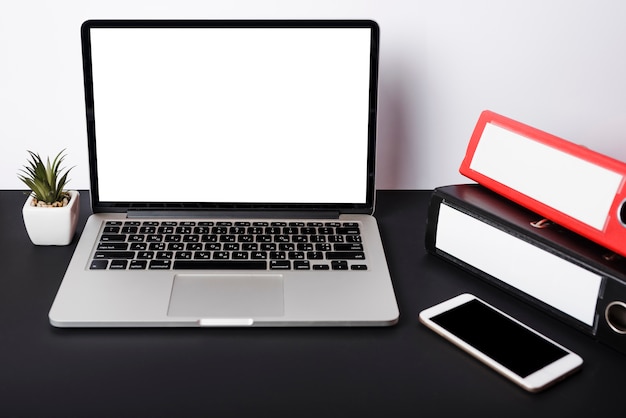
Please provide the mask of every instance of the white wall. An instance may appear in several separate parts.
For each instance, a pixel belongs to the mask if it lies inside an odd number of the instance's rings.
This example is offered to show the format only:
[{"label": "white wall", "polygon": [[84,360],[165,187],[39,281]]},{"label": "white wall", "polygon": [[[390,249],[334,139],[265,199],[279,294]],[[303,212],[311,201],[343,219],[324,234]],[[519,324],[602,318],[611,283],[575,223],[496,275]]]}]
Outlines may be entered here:
[{"label": "white wall", "polygon": [[87,18],[373,18],[381,27],[381,51],[379,108],[378,188],[423,188],[468,181],[457,172],[469,138],[480,111],[487,108],[626,162],[626,47],[626,2],[619,0],[325,0],[169,0],[0,0],[0,189],[24,189],[15,174],[27,158],[27,148],[47,156],[67,147],[67,165],[75,165],[70,186],[78,189],[89,188],[82,80],[79,26]]}]

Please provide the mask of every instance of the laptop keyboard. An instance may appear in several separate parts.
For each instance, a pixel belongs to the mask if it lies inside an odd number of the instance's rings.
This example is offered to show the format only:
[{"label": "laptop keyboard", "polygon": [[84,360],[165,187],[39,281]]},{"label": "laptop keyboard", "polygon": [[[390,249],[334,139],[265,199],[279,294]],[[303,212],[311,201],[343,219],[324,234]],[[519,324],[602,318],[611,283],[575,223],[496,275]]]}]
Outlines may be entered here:
[{"label": "laptop keyboard", "polygon": [[132,221],[107,221],[102,230],[89,267],[93,270],[109,269],[126,270],[319,270],[367,270],[359,224],[354,222],[248,222],[222,221]]}]

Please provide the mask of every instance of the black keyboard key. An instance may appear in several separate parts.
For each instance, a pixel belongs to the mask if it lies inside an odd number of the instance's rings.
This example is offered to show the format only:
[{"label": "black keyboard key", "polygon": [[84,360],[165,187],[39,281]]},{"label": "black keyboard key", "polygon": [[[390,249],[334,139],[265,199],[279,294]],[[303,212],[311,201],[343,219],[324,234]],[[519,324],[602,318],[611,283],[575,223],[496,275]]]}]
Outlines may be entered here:
[{"label": "black keyboard key", "polygon": [[129,269],[132,270],[142,270],[146,269],[147,265],[147,261],[145,260],[131,260],[130,263]]},{"label": "black keyboard key", "polygon": [[154,269],[166,270],[170,269],[171,265],[171,261],[169,260],[151,260],[149,264],[149,269],[151,269],[156,270]]},{"label": "black keyboard key", "polygon": [[334,250],[337,251],[363,251],[363,245],[359,243],[352,243],[348,244],[335,244],[334,246]]},{"label": "black keyboard key", "polygon": [[267,261],[247,260],[229,260],[225,261],[221,260],[209,260],[205,261],[201,260],[176,260],[173,264],[174,269],[191,270],[215,270],[219,269],[228,270],[267,270]]},{"label": "black keyboard key", "polygon": [[367,265],[361,264],[354,264],[350,266],[352,270],[367,270]]},{"label": "black keyboard key", "polygon": [[128,260],[111,260],[111,262],[109,266],[109,269],[114,270],[125,270],[127,266],[128,262]]},{"label": "black keyboard key", "polygon": [[122,242],[126,241],[126,235],[122,234],[103,234],[101,237],[100,241],[105,242]]},{"label": "black keyboard key", "polygon": [[341,261],[332,261],[331,264],[333,270],[348,270],[348,265],[347,261],[343,260]]},{"label": "black keyboard key", "polygon": [[117,242],[108,242],[106,243],[99,243],[98,248],[98,250],[105,251],[117,250],[121,250],[122,251],[127,250],[128,246],[128,244],[127,243]]},{"label": "black keyboard key", "polygon": [[178,259],[183,259],[188,260],[192,259],[192,254],[194,254],[190,251],[177,251],[175,257]]},{"label": "black keyboard key", "polygon": [[291,241],[290,237],[291,236],[282,234],[280,235],[275,235],[273,241],[279,243],[287,243]]},{"label": "black keyboard key", "polygon": [[206,243],[207,242],[213,243],[218,241],[218,236],[216,235],[203,235],[201,240]]},{"label": "black keyboard key", "polygon": [[294,261],[294,263],[293,265],[295,270],[310,270],[310,265],[309,261],[305,260],[300,261],[299,259],[298,261]]},{"label": "black keyboard key", "polygon": [[286,253],[281,251],[271,251],[269,254],[270,259],[275,260],[285,260],[286,258]]},{"label": "black keyboard key", "polygon": [[132,251],[96,251],[95,256],[94,254],[94,259],[133,259],[136,253]]},{"label": "black keyboard key", "polygon": [[220,242],[236,242],[237,240],[236,236],[234,235],[221,235],[220,238]]},{"label": "black keyboard key", "polygon": [[281,232],[281,228],[273,226],[271,227],[266,227],[265,230],[265,234],[269,235],[273,235],[280,234]]},{"label": "black keyboard key", "polygon": [[107,268],[108,266],[108,260],[104,259],[100,259],[102,260],[92,260],[91,264],[90,265],[90,269],[95,270],[102,270]]},{"label": "black keyboard key", "polygon": [[303,260],[305,259],[305,255],[304,252],[290,251],[288,254],[288,258],[291,260]]},{"label": "black keyboard key", "polygon": [[340,227],[336,229],[336,234],[341,235],[359,235],[360,231],[358,227]]},{"label": "black keyboard key", "polygon": [[314,264],[313,266],[313,270],[328,270],[330,269],[329,265],[323,264]]},{"label": "black keyboard key", "polygon": [[340,251],[335,252],[326,252],[326,259],[333,260],[364,260],[366,255],[362,252]]},{"label": "black keyboard key", "polygon": [[139,259],[150,260],[154,258],[154,252],[150,251],[142,251],[137,254],[137,259]]},{"label": "black keyboard key", "polygon": [[291,269],[291,263],[290,261],[282,260],[271,260],[270,263],[270,268],[274,270],[287,270]]},{"label": "black keyboard key", "polygon": [[180,235],[170,234],[166,234],[164,237],[165,242],[172,243],[180,242],[182,238]]}]

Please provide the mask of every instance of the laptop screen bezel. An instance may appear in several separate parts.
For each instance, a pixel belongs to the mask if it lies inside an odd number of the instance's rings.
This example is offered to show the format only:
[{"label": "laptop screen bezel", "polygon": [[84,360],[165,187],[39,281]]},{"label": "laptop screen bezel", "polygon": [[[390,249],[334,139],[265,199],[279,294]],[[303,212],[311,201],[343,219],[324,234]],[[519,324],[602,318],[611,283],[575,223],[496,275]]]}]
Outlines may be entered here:
[{"label": "laptop screen bezel", "polygon": [[[88,20],[81,25],[81,33],[85,97],[85,106],[87,127],[92,211],[96,213],[108,212],[147,211],[215,211],[230,210],[296,212],[336,211],[340,213],[373,213],[375,193],[375,167],[376,145],[379,48],[379,28],[376,22],[369,20]],[[367,167],[366,194],[364,203],[287,203],[191,202],[117,202],[100,200],[98,180],[98,158],[96,150],[96,127],[91,59],[91,47],[90,34],[92,28],[366,28],[370,29],[371,36],[368,141],[367,148]]]}]

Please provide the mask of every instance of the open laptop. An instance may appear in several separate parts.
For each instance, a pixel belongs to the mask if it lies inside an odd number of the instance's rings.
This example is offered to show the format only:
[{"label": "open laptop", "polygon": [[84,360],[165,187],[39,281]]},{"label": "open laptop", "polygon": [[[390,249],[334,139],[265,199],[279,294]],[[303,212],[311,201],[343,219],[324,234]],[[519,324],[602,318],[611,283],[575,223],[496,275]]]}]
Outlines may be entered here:
[{"label": "open laptop", "polygon": [[373,21],[85,21],[82,33],[92,211],[48,316],[52,325],[60,327],[328,326],[380,326],[396,324],[399,313],[373,209],[379,31]]}]

